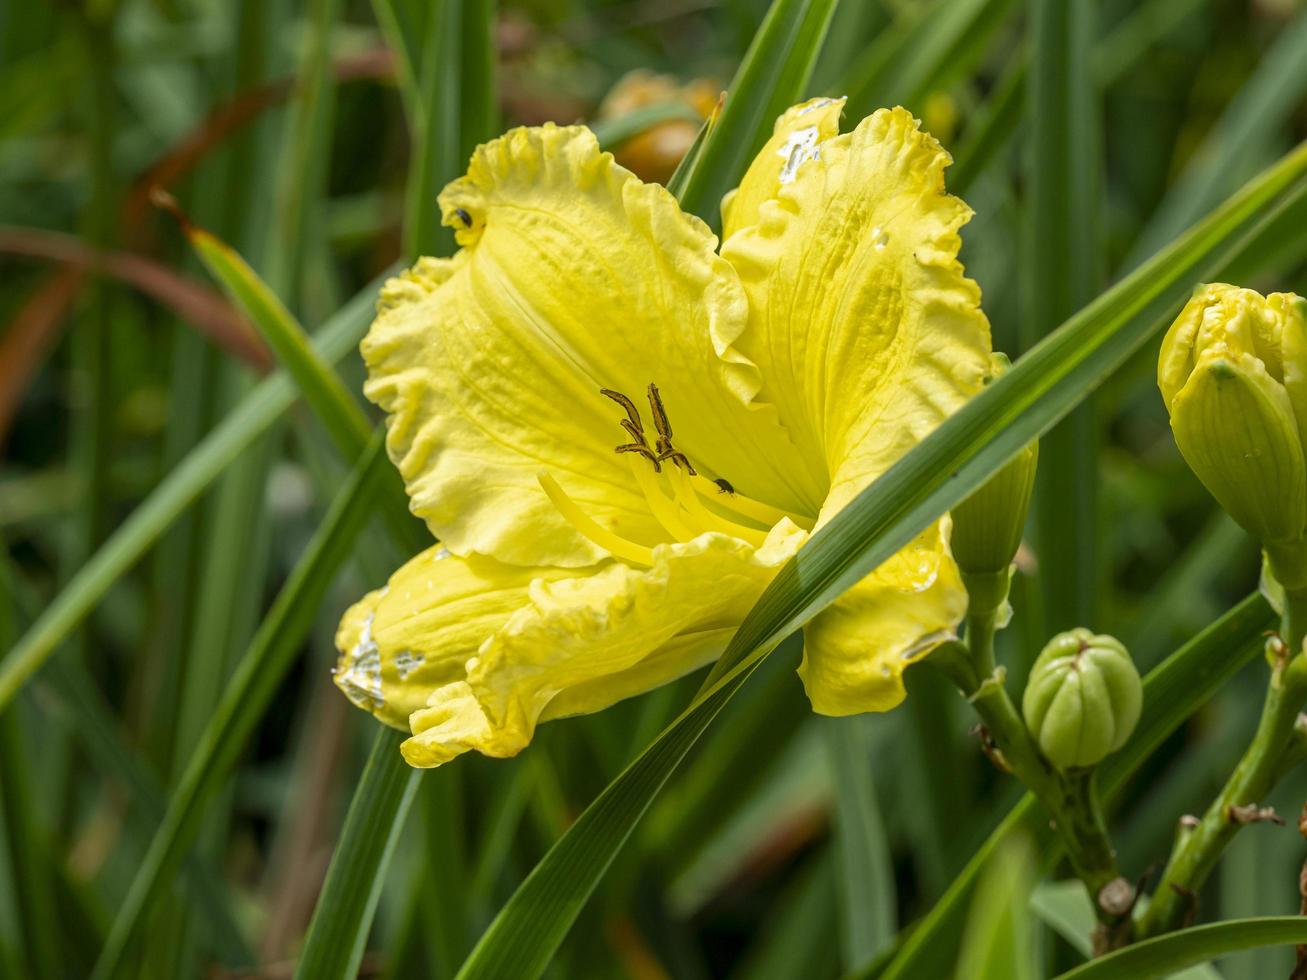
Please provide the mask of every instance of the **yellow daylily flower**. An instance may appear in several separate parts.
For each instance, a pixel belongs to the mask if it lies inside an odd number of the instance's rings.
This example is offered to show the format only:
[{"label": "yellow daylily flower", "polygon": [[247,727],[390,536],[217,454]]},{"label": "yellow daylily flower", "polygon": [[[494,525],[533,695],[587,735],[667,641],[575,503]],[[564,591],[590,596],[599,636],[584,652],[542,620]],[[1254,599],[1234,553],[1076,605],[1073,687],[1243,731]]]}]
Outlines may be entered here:
[{"label": "yellow daylily flower", "polygon": [[[947,153],[902,109],[877,111],[850,133],[838,134],[839,100],[815,100],[787,111],[727,206],[723,246],[661,186],[644,183],[614,162],[583,127],[518,128],[476,150],[466,176],[446,187],[439,204],[462,249],[450,260],[425,259],[384,288],[377,319],[361,348],[370,374],[364,392],[388,413],[388,451],[406,481],[413,510],[440,540],[348,612],[338,634],[337,682],[350,698],[388,724],[412,729],[402,751],[413,766],[436,766],[470,750],[505,758],[526,747],[540,721],[597,710],[683,675],[713,660],[776,572],[818,527],[981,387],[990,360],[990,329],[956,255],[968,207],[943,191]],[[890,708],[903,699],[902,671],[956,629],[967,606],[943,519],[808,624],[801,675],[815,710],[833,715]]]}]

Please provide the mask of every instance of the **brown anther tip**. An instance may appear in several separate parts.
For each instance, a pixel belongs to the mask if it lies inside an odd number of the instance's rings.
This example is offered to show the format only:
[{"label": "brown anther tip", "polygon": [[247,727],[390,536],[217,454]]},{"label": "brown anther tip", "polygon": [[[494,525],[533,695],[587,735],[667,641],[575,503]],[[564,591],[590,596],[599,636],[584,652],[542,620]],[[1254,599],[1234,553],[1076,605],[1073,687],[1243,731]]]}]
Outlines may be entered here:
[{"label": "brown anther tip", "polygon": [[1098,905],[1103,911],[1112,916],[1123,916],[1129,913],[1135,904],[1136,894],[1134,886],[1123,877],[1118,877],[1105,884],[1100,890],[1097,897]]}]

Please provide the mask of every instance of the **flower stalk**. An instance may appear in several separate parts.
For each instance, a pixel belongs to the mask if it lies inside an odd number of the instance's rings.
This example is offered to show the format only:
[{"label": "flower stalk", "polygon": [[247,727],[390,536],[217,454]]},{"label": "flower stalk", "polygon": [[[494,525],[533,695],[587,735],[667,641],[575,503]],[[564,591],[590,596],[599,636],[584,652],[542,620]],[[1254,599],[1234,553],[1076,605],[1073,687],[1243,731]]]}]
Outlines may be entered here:
[{"label": "flower stalk", "polygon": [[1307,702],[1307,656],[1303,652],[1303,641],[1307,626],[1307,590],[1285,590],[1282,632],[1268,643],[1271,675],[1261,717],[1252,741],[1221,792],[1196,825],[1187,817],[1152,901],[1137,925],[1138,938],[1149,938],[1181,927],[1190,915],[1197,892],[1240,827],[1269,818],[1269,812],[1258,807],[1286,771],[1286,762],[1299,758],[1299,713]]},{"label": "flower stalk", "polygon": [[966,624],[965,644],[951,644],[936,651],[929,660],[943,671],[974,706],[1001,761],[1047,809],[1057,832],[1062,838],[1071,867],[1091,896],[1099,925],[1094,937],[1095,952],[1102,953],[1125,944],[1130,936],[1130,912],[1134,903],[1134,888],[1121,876],[1099,804],[1091,767],[1059,771],[1042,755],[1004,684],[1004,670],[995,666],[994,637],[1007,618],[1007,572],[1000,577],[989,575],[963,575],[971,598]]}]

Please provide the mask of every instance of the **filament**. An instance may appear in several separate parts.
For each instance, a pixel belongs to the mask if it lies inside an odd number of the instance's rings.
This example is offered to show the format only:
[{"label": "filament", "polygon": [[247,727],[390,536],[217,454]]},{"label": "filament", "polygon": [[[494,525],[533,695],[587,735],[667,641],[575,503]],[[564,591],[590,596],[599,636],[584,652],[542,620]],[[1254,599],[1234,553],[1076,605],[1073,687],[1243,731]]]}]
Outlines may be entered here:
[{"label": "filament", "polygon": [[622,537],[602,527],[584,513],[548,473],[540,472],[537,477],[541,487],[564,518],[581,534],[595,544],[617,557],[638,564],[652,566],[654,561],[651,549]]},{"label": "filament", "polygon": [[722,508],[771,526],[786,518],[804,530],[812,530],[813,520],[755,500],[737,493],[723,493],[717,484],[701,475],[687,478],[696,492]]},{"label": "filament", "polygon": [[[684,542],[692,540],[697,533],[684,523],[677,512],[677,505],[665,495],[659,487],[652,471],[645,467],[638,458],[631,457],[629,461],[631,470],[652,511],[654,516],[667,532],[677,541]],[[674,464],[669,470],[676,471]]]},{"label": "filament", "polygon": [[691,478],[677,467],[669,467],[668,474],[675,490],[677,499],[693,518],[712,529],[745,541],[757,548],[765,542],[766,536],[762,531],[730,521],[711,513],[702,503],[693,491],[690,482]]}]

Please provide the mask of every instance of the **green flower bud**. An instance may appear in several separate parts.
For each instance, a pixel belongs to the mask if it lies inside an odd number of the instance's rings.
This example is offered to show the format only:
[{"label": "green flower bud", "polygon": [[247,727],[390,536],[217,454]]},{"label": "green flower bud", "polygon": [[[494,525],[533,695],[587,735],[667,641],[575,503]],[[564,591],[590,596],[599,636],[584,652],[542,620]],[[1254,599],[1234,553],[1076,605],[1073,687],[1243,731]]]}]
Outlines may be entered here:
[{"label": "green flower bud", "polygon": [[[952,553],[960,569],[967,574],[993,574],[1006,571],[1020,546],[1035,476],[1038,457],[1038,442],[1033,442],[1023,449],[968,498],[952,510],[953,526],[950,542]],[[986,383],[996,378],[1010,366],[1005,354],[995,353],[992,358],[990,375]]]},{"label": "green flower bud", "polygon": [[1269,546],[1300,542],[1307,528],[1307,449],[1302,438],[1307,431],[1307,301],[1293,294],[1261,294],[1223,284],[1200,286],[1167,333],[1159,357],[1158,381],[1179,450],[1195,473],[1222,506],[1242,526]]},{"label": "green flower bud", "polygon": [[1113,637],[1094,634],[1082,627],[1055,636],[1045,647],[1034,664],[1023,696],[1022,707],[1027,727],[1047,760],[1060,769],[1092,766],[1123,745],[1133,731],[1141,712],[1142,688],[1138,673],[1125,647]]}]

